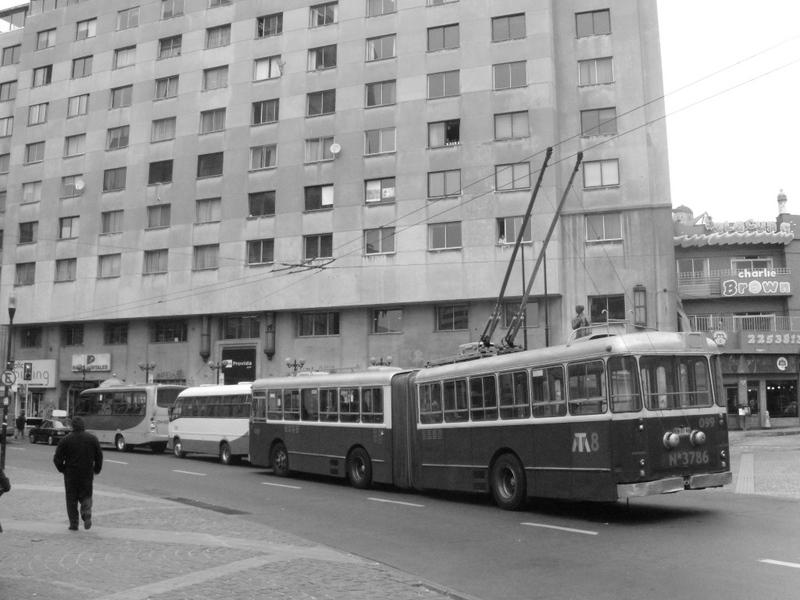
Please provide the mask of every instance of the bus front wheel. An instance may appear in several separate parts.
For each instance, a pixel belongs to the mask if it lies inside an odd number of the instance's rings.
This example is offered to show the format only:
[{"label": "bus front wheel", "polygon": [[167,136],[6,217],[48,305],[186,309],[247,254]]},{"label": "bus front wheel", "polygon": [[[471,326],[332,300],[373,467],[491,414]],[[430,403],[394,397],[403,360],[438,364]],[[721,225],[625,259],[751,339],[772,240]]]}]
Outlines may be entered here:
[{"label": "bus front wheel", "polygon": [[273,469],[273,473],[277,476],[284,477],[289,474],[289,461],[288,452],[285,446],[282,442],[277,442],[272,448],[270,455],[270,461]]},{"label": "bus front wheel", "polygon": [[229,465],[233,462],[233,458],[232,453],[230,446],[227,442],[222,442],[220,446],[219,453],[219,459],[221,463],[225,465]]},{"label": "bus front wheel", "polygon": [[125,442],[124,435],[118,434],[115,438],[115,447],[117,451],[121,452],[130,451],[130,446]]},{"label": "bus front wheel", "polygon": [[368,453],[362,448],[355,448],[349,454],[346,461],[346,469],[347,477],[352,486],[359,489],[366,489],[371,485],[372,479],[372,471],[371,460]]},{"label": "bus front wheel", "polygon": [[173,452],[176,457],[181,458],[186,458],[186,452],[182,448],[182,444],[180,438],[176,437],[173,441]]},{"label": "bus front wheel", "polygon": [[511,454],[502,454],[495,462],[491,471],[491,491],[497,505],[503,510],[518,510],[526,500],[526,482],[524,469],[518,458]]}]

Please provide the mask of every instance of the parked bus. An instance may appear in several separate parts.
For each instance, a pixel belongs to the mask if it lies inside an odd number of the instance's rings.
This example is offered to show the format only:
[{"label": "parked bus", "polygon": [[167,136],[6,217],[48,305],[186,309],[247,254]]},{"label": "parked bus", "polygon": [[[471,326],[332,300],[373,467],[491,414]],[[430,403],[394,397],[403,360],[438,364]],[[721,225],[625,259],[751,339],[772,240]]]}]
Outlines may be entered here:
[{"label": "parked bus", "polygon": [[218,456],[221,462],[227,465],[249,455],[249,422],[252,398],[250,383],[241,383],[234,385],[207,385],[187,388],[180,393],[170,413],[169,424],[169,438],[175,455],[183,459],[188,453],[208,454]]},{"label": "parked bus", "polygon": [[250,426],[250,458],[253,465],[273,468],[275,475],[284,476],[293,471],[347,477],[353,486],[365,488],[374,482],[409,489],[491,493],[500,508],[517,510],[530,497],[605,501],[721,486],[731,482],[727,424],[716,346],[698,333],[643,332],[581,339],[568,345],[510,353],[413,370],[382,368],[359,373],[259,379],[253,384],[254,408]]},{"label": "parked bus", "polygon": [[77,399],[74,414],[84,419],[87,430],[96,435],[101,443],[114,445],[118,451],[127,451],[139,446],[149,446],[154,453],[161,453],[166,449],[168,440],[168,411],[185,386],[161,384],[101,384],[100,387],[83,390]]}]

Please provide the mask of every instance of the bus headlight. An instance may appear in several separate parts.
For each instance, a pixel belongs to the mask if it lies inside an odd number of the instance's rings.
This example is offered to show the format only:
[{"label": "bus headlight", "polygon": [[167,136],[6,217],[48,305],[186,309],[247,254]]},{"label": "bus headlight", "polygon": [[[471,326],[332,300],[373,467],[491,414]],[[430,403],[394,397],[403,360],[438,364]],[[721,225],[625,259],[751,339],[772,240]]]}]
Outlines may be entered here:
[{"label": "bus headlight", "polygon": [[680,437],[677,433],[673,432],[666,432],[662,438],[662,442],[665,448],[669,450],[676,448],[680,443]]},{"label": "bus headlight", "polygon": [[702,431],[697,430],[693,430],[690,435],[690,441],[693,446],[700,446],[706,444],[706,434]]}]

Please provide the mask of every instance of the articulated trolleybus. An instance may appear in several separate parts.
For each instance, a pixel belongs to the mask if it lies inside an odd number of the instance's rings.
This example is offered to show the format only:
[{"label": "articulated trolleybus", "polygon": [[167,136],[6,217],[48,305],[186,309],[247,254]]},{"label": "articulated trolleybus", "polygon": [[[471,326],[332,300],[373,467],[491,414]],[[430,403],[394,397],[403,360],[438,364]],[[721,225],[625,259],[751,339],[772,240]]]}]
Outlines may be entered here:
[{"label": "articulated trolleybus", "polygon": [[254,410],[250,425],[250,459],[255,466],[272,467],[276,476],[295,471],[347,477],[355,487],[368,487],[373,481],[402,488],[491,493],[500,508],[517,510],[530,497],[605,501],[722,486],[731,482],[727,426],[716,347],[699,333],[640,332],[581,339],[564,346],[507,353],[409,371],[385,368],[358,373],[260,379],[253,384]]},{"label": "articulated trolleybus", "polygon": [[153,452],[162,453],[167,448],[168,436],[168,412],[179,393],[186,386],[162,384],[110,384],[103,383],[99,387],[83,390],[77,400],[74,415],[84,419],[87,430],[96,435],[102,444],[112,444],[120,451],[126,451],[138,446],[149,446]]}]

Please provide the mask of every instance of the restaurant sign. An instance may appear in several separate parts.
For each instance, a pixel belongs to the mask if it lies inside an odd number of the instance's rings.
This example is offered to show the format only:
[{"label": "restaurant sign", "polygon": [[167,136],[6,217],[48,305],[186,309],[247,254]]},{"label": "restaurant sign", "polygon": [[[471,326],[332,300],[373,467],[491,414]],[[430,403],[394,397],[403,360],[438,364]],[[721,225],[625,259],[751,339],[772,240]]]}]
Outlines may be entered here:
[{"label": "restaurant sign", "polygon": [[791,283],[788,274],[778,274],[777,270],[772,268],[763,268],[759,269],[740,269],[735,272],[732,277],[721,281],[721,292],[724,297],[780,296],[791,295]]}]

